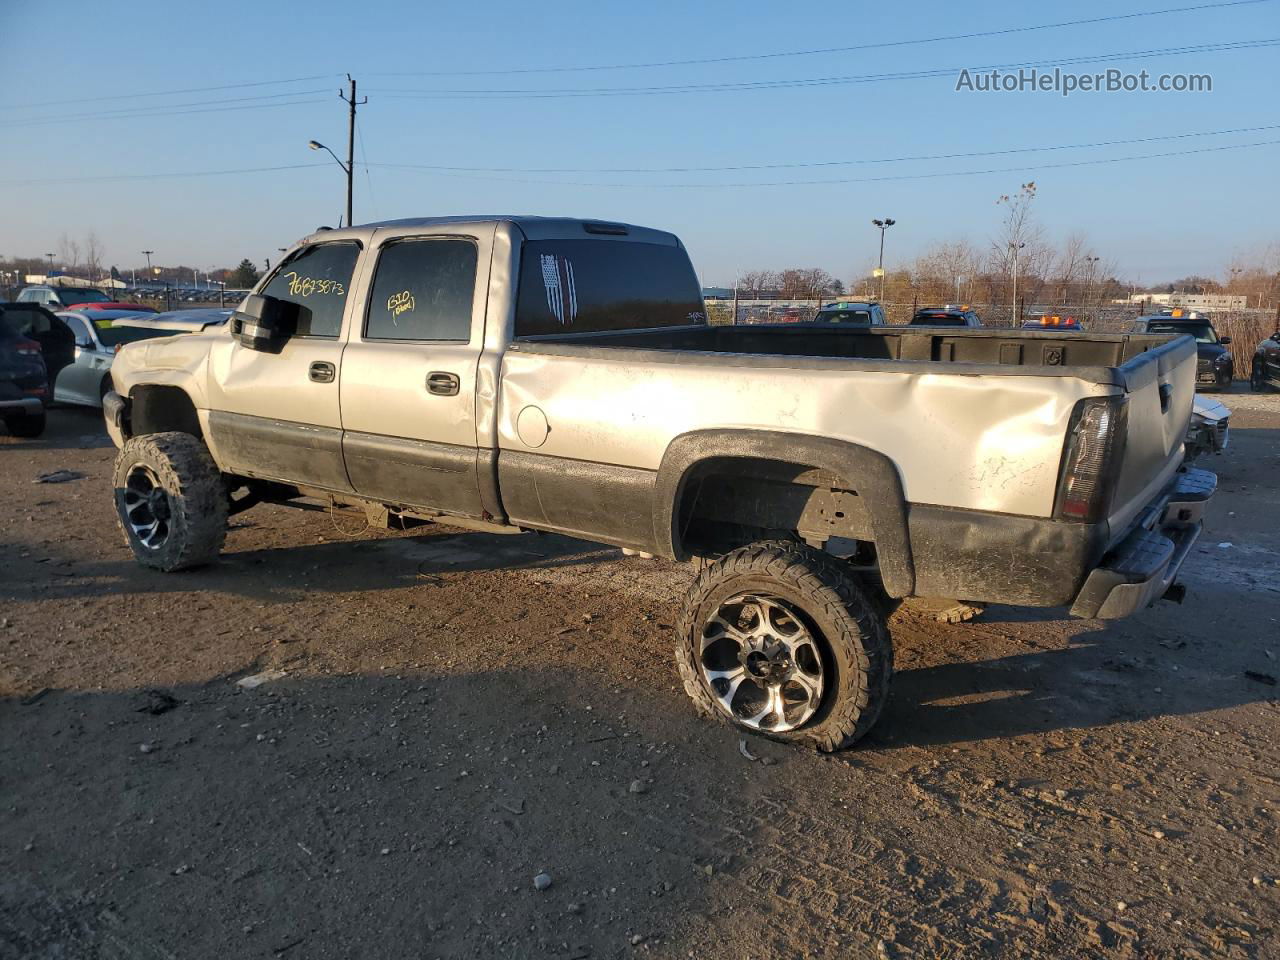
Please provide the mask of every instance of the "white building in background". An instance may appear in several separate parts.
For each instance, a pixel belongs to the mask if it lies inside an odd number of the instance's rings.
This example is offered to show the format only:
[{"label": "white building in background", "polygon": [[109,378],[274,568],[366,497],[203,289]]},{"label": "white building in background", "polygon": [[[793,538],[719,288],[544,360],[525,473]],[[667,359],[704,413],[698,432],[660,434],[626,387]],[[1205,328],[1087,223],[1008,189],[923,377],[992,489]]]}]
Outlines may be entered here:
[{"label": "white building in background", "polygon": [[1180,307],[1199,310],[1227,310],[1246,309],[1248,297],[1244,295],[1216,294],[1162,293],[1134,293],[1121,303],[1149,303],[1153,305],[1169,307]]}]

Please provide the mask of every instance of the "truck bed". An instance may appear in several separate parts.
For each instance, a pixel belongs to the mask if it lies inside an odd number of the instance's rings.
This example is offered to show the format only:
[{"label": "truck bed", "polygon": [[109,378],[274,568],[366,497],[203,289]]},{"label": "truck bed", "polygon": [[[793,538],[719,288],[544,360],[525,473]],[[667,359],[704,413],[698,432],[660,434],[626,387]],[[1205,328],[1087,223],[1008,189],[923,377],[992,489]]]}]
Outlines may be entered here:
[{"label": "truck bed", "polygon": [[1168,335],[1128,334],[1068,334],[1007,329],[953,329],[910,327],[841,327],[736,325],[732,326],[695,326],[611,333],[546,335],[515,342],[511,349],[521,349],[520,344],[567,344],[579,349],[588,346],[709,353],[866,360],[961,363],[979,366],[972,374],[997,374],[1015,366],[1020,377],[1038,373],[1026,368],[1043,367],[1046,375],[1065,374],[1099,382],[1116,382],[1112,370],[1149,351],[1171,342]]}]

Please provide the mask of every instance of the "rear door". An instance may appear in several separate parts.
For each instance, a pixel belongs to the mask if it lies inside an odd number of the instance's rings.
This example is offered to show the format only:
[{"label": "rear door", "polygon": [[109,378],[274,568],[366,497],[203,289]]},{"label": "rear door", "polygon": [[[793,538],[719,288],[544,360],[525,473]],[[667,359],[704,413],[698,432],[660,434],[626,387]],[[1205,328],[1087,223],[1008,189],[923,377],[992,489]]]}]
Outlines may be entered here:
[{"label": "rear door", "polygon": [[211,443],[223,468],[242,474],[344,492],[351,491],[342,458],[338,375],[343,349],[342,336],[361,247],[357,240],[340,239],[298,248],[278,268],[261,293],[298,305],[296,328],[276,351],[252,350],[228,335],[211,350],[208,389],[210,404],[208,424]]},{"label": "rear door", "polygon": [[375,236],[374,262],[363,315],[356,319],[343,359],[341,394],[344,461],[355,491],[374,499],[474,517],[482,515],[477,469],[476,389],[494,225],[433,227],[429,234],[380,230]]}]

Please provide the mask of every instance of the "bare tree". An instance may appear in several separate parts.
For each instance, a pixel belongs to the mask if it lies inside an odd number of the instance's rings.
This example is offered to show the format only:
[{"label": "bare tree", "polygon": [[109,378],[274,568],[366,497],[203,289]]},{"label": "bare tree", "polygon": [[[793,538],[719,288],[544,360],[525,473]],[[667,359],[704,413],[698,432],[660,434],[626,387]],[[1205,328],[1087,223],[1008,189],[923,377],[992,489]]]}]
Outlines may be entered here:
[{"label": "bare tree", "polygon": [[766,270],[754,270],[744,272],[737,281],[737,285],[740,295],[750,299],[758,298],[764,293],[776,290],[780,285],[779,275],[775,272]]},{"label": "bare tree", "polygon": [[95,231],[90,230],[84,241],[84,249],[85,261],[90,280],[99,280],[102,272],[101,263],[104,251],[101,241]]},{"label": "bare tree", "polygon": [[80,244],[63,232],[58,241],[58,252],[63,265],[64,269],[71,273],[75,272],[79,265],[81,253]]},{"label": "bare tree", "polygon": [[819,268],[790,268],[781,273],[781,296],[786,299],[818,299],[832,289],[835,280],[826,270]]}]

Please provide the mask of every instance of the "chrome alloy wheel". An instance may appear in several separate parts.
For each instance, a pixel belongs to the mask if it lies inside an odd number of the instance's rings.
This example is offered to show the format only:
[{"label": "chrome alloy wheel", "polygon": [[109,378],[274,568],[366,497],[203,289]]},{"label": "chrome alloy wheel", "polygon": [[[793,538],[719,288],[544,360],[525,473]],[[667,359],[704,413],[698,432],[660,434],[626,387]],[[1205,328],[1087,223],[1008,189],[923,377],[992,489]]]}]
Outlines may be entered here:
[{"label": "chrome alloy wheel", "polygon": [[123,497],[125,522],[136,539],[145,547],[152,550],[159,550],[168,538],[170,530],[171,506],[168,494],[163,489],[157,476],[149,466],[139,463],[130,468],[127,474]]},{"label": "chrome alloy wheel", "polygon": [[769,733],[791,731],[807,722],[821,705],[825,689],[824,665],[814,635],[799,616],[781,599],[750,594],[737,596],[721,604],[703,626],[698,663],[703,678],[720,708],[740,724]]}]

